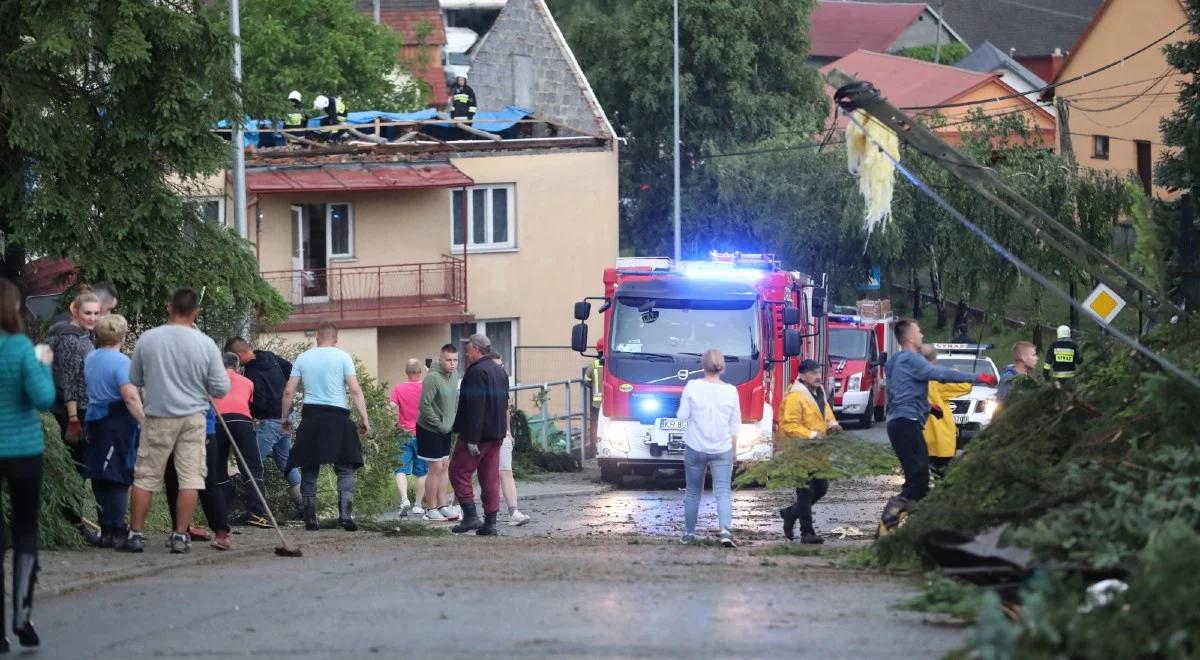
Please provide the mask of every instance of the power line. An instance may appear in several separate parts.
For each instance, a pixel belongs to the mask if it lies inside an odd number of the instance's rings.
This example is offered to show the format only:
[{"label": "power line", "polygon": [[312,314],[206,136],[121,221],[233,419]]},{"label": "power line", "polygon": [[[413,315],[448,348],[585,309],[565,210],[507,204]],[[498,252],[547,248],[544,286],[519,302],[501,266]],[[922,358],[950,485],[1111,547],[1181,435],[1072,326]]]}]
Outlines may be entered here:
[{"label": "power line", "polygon": [[1171,69],[1168,65],[1166,70],[1156,79],[1149,85],[1139,93],[1134,95],[1126,100],[1105,108],[1089,108],[1075,104],[1071,106],[1085,112],[1106,112],[1118,109],[1139,99],[1164,83]]},{"label": "power line", "polygon": [[[912,173],[890,154],[882,145],[866,132],[865,127],[851,115],[849,119],[861,128],[866,136],[906,179],[920,191],[931,199],[969,231],[977,236],[990,248],[1015,267],[1020,272],[1036,282],[1057,297],[1065,301],[1073,308],[1090,317],[1093,313],[1044,275],[1030,266],[999,243],[950,204],[940,195]],[[1154,362],[1171,374],[1200,390],[1200,379],[1184,370],[1166,358],[1159,355],[1114,326],[1102,325],[1103,330]]]},{"label": "power line", "polygon": [[1186,21],[1154,41],[1125,56],[1090,71],[1060,82],[1048,84],[1041,88],[1030,92],[1007,95],[988,99],[924,106],[912,106],[900,108],[902,110],[928,110],[944,108],[965,107],[1024,97],[1031,94],[1040,94],[1064,85],[1079,81],[1122,64],[1126,61],[1152,48],[1187,27],[1190,24]]}]

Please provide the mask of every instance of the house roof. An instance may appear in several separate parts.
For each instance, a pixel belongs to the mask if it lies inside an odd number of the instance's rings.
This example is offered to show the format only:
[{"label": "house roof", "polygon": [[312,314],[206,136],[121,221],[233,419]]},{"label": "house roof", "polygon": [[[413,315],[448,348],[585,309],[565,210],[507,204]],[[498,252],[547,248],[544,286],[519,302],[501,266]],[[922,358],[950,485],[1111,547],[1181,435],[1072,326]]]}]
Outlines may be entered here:
[{"label": "house roof", "polygon": [[998,78],[994,73],[984,73],[897,56],[858,50],[820,69],[823,75],[835,67],[858,79],[870,82],[876,86],[892,104],[898,107],[927,106],[945,103]]},{"label": "house roof", "polygon": [[810,54],[816,58],[841,57],[860,49],[885,53],[892,45],[927,8],[924,3],[903,3],[849,2],[842,0],[821,0],[811,13],[809,35],[811,43]]},{"label": "house roof", "polygon": [[292,192],[303,192],[425,189],[470,186],[475,183],[472,179],[447,161],[410,163],[327,165],[312,167],[251,169],[246,172],[246,185],[249,192],[262,194]]},{"label": "house roof", "polygon": [[[449,95],[439,51],[446,43],[445,27],[437,0],[380,0],[380,23],[387,26],[402,38],[402,57],[417,62],[413,75],[428,85],[431,103],[442,103]],[[371,14],[373,10],[373,0],[358,0],[355,6],[360,13]],[[414,56],[422,49],[428,49],[433,52],[423,57]]]},{"label": "house roof", "polygon": [[1007,69],[1030,85],[1035,89],[1039,89],[1045,86],[1046,82],[1027,68],[996,47],[990,42],[985,42],[974,49],[971,53],[955,64],[956,67],[979,72],[990,73],[1002,69]]},{"label": "house roof", "polygon": [[[942,12],[944,18],[972,48],[989,41],[1006,54],[1011,48],[1015,57],[1050,56],[1057,47],[1067,52],[1082,33],[1104,0],[945,0]],[[876,2],[902,3],[906,0],[876,0]]]}]

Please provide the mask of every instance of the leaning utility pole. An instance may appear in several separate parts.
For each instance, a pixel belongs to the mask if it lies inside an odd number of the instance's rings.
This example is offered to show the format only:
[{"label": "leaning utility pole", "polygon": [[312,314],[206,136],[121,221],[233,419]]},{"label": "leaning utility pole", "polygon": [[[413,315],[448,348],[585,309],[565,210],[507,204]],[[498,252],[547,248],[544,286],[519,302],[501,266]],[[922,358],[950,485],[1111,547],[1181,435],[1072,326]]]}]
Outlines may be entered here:
[{"label": "leaning utility pole", "polygon": [[861,109],[895,133],[899,139],[924,154],[1020,224],[1046,245],[1096,280],[1109,286],[1130,305],[1141,310],[1151,318],[1161,322],[1170,322],[1172,316],[1184,317],[1185,312],[1135,274],[1105,253],[1097,249],[1068,227],[1057,221],[1002,181],[992,169],[978,163],[953,148],[921,123],[915,121],[882,97],[878,89],[868,82],[859,81],[834,68],[825,78],[836,89],[835,100],[845,110]]},{"label": "leaning utility pole", "polygon": [[674,96],[673,109],[673,218],[674,236],[674,262],[677,266],[681,259],[681,213],[680,190],[680,106],[679,23],[679,0],[674,0],[673,37],[674,64],[673,87]]}]

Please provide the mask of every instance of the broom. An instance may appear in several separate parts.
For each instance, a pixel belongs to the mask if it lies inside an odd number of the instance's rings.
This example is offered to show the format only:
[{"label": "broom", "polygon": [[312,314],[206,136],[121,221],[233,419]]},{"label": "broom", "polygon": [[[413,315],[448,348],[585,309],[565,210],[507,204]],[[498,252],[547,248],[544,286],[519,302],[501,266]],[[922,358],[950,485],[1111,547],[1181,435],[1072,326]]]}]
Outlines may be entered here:
[{"label": "broom", "polygon": [[[249,481],[263,506],[266,511],[273,528],[277,533],[282,544],[274,549],[275,554],[282,557],[302,557],[302,550],[297,546],[289,546],[268,504],[264,494],[260,489],[252,474]],[[244,469],[248,469],[248,465],[222,414],[216,411],[214,406],[214,411],[236,455],[239,462]]]}]

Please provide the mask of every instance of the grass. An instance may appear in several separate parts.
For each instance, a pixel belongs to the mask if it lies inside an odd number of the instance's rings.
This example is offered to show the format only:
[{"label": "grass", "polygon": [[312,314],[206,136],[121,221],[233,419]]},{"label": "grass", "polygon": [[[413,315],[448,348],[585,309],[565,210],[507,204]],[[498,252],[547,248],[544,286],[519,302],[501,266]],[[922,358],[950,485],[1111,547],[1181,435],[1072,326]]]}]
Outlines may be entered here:
[{"label": "grass", "polygon": [[803,557],[818,556],[823,555],[822,546],[818,545],[809,545],[789,543],[774,545],[767,550],[765,554],[772,556],[799,556]]},{"label": "grass", "polygon": [[934,573],[926,574],[923,593],[900,604],[899,608],[914,611],[949,615],[968,621],[973,621],[979,609],[984,592],[980,587],[950,579]]}]

